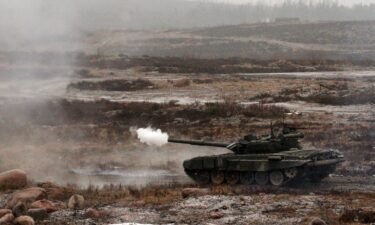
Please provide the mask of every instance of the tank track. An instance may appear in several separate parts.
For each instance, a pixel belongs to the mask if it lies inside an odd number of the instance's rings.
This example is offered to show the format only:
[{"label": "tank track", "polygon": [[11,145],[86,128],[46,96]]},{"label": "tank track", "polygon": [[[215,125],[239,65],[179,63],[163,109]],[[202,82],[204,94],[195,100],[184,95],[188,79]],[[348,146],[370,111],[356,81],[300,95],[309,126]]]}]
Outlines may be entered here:
[{"label": "tank track", "polygon": [[333,172],[336,166],[330,166],[323,168],[293,168],[263,172],[259,172],[251,171],[247,172],[229,171],[207,170],[191,170],[185,169],[185,173],[197,183],[199,184],[206,185],[210,184],[215,185],[225,184],[232,185],[236,185],[240,184],[245,185],[261,185],[284,186],[291,183],[295,184],[297,183],[304,182],[304,180],[308,180],[313,183],[318,183],[325,178],[329,176],[329,174]]}]

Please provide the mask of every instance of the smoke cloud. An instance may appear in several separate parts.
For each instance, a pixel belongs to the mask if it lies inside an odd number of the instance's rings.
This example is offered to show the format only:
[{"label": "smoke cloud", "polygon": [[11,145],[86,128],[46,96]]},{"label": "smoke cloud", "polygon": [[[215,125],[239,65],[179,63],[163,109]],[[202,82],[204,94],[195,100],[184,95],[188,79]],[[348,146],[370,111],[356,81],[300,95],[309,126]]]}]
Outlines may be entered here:
[{"label": "smoke cloud", "polygon": [[169,137],[167,133],[163,133],[160,129],[154,129],[150,127],[146,128],[140,128],[136,131],[138,139],[142,142],[140,143],[144,143],[151,146],[157,146],[159,147],[164,145],[168,143],[168,139]]}]

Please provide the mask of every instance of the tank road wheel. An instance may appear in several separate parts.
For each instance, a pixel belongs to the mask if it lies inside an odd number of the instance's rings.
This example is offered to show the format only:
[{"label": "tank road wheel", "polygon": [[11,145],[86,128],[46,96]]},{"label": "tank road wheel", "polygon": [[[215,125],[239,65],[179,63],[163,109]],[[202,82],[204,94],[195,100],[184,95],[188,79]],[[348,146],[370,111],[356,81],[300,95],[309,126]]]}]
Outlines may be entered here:
[{"label": "tank road wheel", "polygon": [[223,171],[217,171],[213,170],[215,171],[211,171],[211,182],[216,185],[218,185],[224,183],[225,179],[225,175]]},{"label": "tank road wheel", "polygon": [[233,185],[237,184],[239,182],[240,178],[240,173],[238,172],[232,171],[230,171],[226,173],[225,178],[228,184]]},{"label": "tank road wheel", "polygon": [[256,183],[260,185],[264,185],[268,184],[268,173],[266,172],[259,171],[255,173],[255,179]]},{"label": "tank road wheel", "polygon": [[284,172],[285,176],[289,179],[293,179],[297,177],[298,172],[297,168],[292,167],[294,168],[289,168],[284,170]]},{"label": "tank road wheel", "polygon": [[248,185],[254,183],[254,173],[252,172],[242,172],[240,175],[240,183],[243,184]]},{"label": "tank road wheel", "polygon": [[207,171],[201,171],[197,170],[199,171],[194,171],[191,176],[197,183],[202,184],[208,184],[210,181],[210,173]]},{"label": "tank road wheel", "polygon": [[284,182],[284,176],[282,172],[278,170],[274,171],[271,171],[269,175],[269,179],[271,184],[275,186],[281,186]]}]

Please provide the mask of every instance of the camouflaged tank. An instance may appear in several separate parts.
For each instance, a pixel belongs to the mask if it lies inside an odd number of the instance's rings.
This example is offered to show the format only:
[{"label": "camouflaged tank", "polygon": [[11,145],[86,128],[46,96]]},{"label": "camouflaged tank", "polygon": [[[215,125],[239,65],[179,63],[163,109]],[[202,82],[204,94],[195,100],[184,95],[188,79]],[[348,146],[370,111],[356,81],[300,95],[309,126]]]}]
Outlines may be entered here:
[{"label": "camouflaged tank", "polygon": [[169,142],[203,146],[222,147],[231,150],[233,153],[219,155],[198,157],[184,161],[183,166],[187,175],[200,184],[207,184],[211,183],[215,185],[225,183],[232,185],[239,183],[246,184],[272,185],[279,186],[286,184],[292,181],[302,180],[306,179],[312,182],[319,182],[333,172],[338,164],[344,161],[343,156],[338,150],[328,149],[302,149],[299,140],[305,136],[302,133],[298,132],[296,128],[284,126],[276,132],[271,127],[271,135],[259,138],[250,134],[237,142],[231,144],[200,141],[169,139]]}]

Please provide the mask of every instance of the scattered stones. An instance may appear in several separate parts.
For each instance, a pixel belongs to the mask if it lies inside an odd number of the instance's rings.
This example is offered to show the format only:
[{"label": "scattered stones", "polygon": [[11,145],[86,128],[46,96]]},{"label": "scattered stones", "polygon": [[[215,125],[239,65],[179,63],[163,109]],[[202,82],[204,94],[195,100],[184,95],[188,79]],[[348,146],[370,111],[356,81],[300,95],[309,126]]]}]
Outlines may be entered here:
[{"label": "scattered stones", "polygon": [[35,223],[34,219],[29,216],[21,216],[17,218],[16,218],[14,222],[17,225],[35,225]]},{"label": "scattered stones", "polygon": [[28,215],[32,217],[35,220],[42,220],[48,218],[48,213],[46,209],[40,208],[36,208],[34,209],[29,209],[28,211]]},{"label": "scattered stones", "polygon": [[0,218],[7,214],[8,214],[13,212],[9,209],[0,209]]},{"label": "scattered stones", "polygon": [[33,188],[30,188],[22,190],[16,192],[11,195],[7,202],[7,208],[12,208],[19,202],[21,202],[27,205],[28,205],[37,200],[43,199],[47,197],[47,195],[45,189],[36,187],[31,187]]},{"label": "scattered stones", "polygon": [[12,212],[15,217],[18,217],[23,215],[27,215],[27,209],[26,205],[22,202],[18,202],[12,209]]},{"label": "scattered stones", "polygon": [[0,189],[17,189],[25,187],[27,184],[27,176],[25,172],[21,170],[15,169],[17,170],[12,170],[1,173],[0,174]]},{"label": "scattered stones", "polygon": [[40,200],[33,202],[30,206],[30,208],[37,209],[44,209],[49,213],[53,212],[57,210],[55,204],[53,202],[43,199],[44,200]]},{"label": "scattered stones", "polygon": [[9,214],[3,215],[0,219],[0,225],[7,224],[11,223],[14,219],[14,217],[12,213],[7,213]]},{"label": "scattered stones", "polygon": [[83,208],[84,204],[84,200],[85,201],[83,196],[81,195],[76,194],[72,196],[71,197],[68,202],[68,208],[71,209],[78,209]]},{"label": "scattered stones", "polygon": [[327,225],[327,223],[323,220],[320,218],[313,218],[310,223],[310,225]]},{"label": "scattered stones", "polygon": [[210,194],[210,190],[207,188],[186,188],[182,190],[182,197],[185,198],[193,196],[199,196],[206,195]]}]

